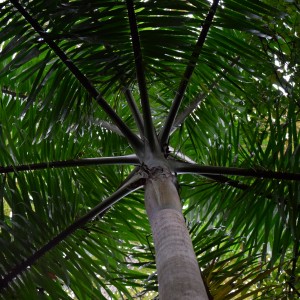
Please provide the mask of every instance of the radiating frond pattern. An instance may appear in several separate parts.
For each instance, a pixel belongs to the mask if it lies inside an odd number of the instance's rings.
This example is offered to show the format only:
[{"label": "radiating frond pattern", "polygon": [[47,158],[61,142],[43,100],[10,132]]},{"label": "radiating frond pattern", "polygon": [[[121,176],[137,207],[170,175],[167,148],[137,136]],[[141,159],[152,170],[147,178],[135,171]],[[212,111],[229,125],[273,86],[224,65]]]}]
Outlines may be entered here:
[{"label": "radiating frond pattern", "polygon": [[[92,218],[50,249],[35,262],[25,267],[21,265],[63,231],[130,181],[143,166],[142,155],[145,143],[163,132],[171,108],[178,94],[183,93],[163,144],[166,159],[207,166],[230,167],[295,174],[300,174],[300,73],[299,69],[300,45],[300,3],[296,1],[253,1],[219,0],[212,18],[206,23],[214,1],[198,0],[157,1],[153,0],[21,1],[0,2],[0,283],[0,299],[154,299],[157,295],[157,279],[153,241],[144,206],[143,191],[134,189],[142,185],[141,181],[130,185],[129,194],[101,215]],[[205,283],[214,299],[297,299],[299,295],[300,185],[298,180],[282,180],[219,174],[181,174],[177,176],[184,214]],[[73,160],[74,166],[2,173],[1,168],[40,163],[63,162]],[[117,163],[83,166],[76,165],[77,159],[111,157]],[[117,124],[112,114],[96,103],[100,96],[121,121]],[[19,10],[18,4],[41,27],[38,31]],[[135,154],[139,157],[121,165],[117,157]],[[205,25],[209,28],[199,49],[196,43]],[[51,42],[66,58],[65,62],[51,47]],[[127,3],[133,3],[134,23],[128,8]],[[192,64],[194,69],[187,79],[185,71]],[[87,88],[87,83],[95,89],[96,97]],[[187,89],[179,88],[184,81]],[[71,66],[76,67],[77,79]],[[8,280],[7,274],[16,273]]]}]

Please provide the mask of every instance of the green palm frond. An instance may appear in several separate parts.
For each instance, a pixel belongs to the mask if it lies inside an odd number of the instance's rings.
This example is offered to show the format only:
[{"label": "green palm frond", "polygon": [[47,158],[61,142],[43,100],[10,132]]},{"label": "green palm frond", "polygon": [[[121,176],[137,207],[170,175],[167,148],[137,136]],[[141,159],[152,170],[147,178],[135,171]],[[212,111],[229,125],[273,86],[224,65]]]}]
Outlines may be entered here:
[{"label": "green palm frond", "polygon": [[177,176],[184,213],[204,280],[212,297],[216,299],[294,299],[300,296],[299,266],[300,144],[299,59],[300,5],[298,1],[238,0],[210,1],[206,0],[148,1],[141,0],[69,1],[12,1],[0,2],[0,289],[0,299],[154,299],[158,292],[154,245],[144,205],[143,193],[139,190],[146,176],[143,172],[147,142],[153,151],[161,151]]}]

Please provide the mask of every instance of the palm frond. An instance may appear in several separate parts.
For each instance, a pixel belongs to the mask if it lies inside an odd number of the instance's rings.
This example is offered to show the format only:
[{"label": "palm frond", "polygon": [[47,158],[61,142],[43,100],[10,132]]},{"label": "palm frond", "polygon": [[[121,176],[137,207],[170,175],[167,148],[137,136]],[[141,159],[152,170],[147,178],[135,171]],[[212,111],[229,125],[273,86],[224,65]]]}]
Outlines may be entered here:
[{"label": "palm frond", "polygon": [[[97,205],[105,210],[105,199],[111,199],[114,190],[125,191],[132,174],[143,175],[144,130],[152,148],[157,133],[161,133],[162,141],[169,144],[160,154],[177,176],[183,210],[203,277],[210,294],[217,299],[299,298],[299,193],[300,156],[299,6],[295,1],[220,0],[216,12],[209,9],[219,1],[196,0],[74,1],[5,1],[0,2],[0,249],[1,281],[6,284],[14,269],[23,270],[0,293],[0,299],[111,299],[156,298],[158,290],[154,247],[141,191],[129,194],[100,218],[91,214]],[[52,241],[86,215],[92,218],[58,243]],[[50,251],[42,247],[56,244]],[[35,261],[26,266],[29,258]]]}]

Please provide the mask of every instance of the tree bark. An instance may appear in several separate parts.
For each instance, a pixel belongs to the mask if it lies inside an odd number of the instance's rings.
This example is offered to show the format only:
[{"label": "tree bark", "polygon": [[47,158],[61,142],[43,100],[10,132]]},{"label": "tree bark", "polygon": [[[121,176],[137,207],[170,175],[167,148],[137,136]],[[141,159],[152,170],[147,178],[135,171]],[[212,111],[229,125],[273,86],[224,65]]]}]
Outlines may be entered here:
[{"label": "tree bark", "polygon": [[145,190],[145,199],[146,209],[150,222],[154,241],[159,289],[159,299],[162,300],[178,299],[183,300],[204,300],[208,299],[207,293],[204,285],[188,231],[185,222],[182,212],[179,195],[174,183],[173,176],[169,170],[156,169],[151,171],[149,177],[146,181]]}]

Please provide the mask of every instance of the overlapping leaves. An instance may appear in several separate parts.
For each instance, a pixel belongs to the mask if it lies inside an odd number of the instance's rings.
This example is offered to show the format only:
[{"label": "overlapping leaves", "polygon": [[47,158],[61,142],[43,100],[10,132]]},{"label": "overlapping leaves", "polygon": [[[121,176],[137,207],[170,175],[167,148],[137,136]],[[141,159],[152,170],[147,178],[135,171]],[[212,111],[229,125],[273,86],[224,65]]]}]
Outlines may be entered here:
[{"label": "overlapping leaves", "polygon": [[[221,2],[187,90],[179,114],[189,110],[196,101],[197,105],[171,137],[170,144],[175,150],[173,156],[182,154],[200,164],[257,168],[278,171],[299,172],[299,64],[299,8],[290,1],[242,1],[225,0]],[[299,183],[270,180],[233,178],[250,187],[240,190],[205,178],[185,175],[180,178],[184,208],[194,239],[195,249],[212,294],[218,299],[233,297],[240,299],[263,292],[271,297],[285,293],[297,295],[299,271]],[[114,127],[67,68],[48,47],[39,33],[33,29],[7,0],[1,4],[0,59],[1,104],[0,121],[0,162],[1,166],[77,158],[131,154],[132,150]],[[119,204],[103,219],[95,219],[66,239],[13,281],[3,297],[7,299],[15,295],[24,299],[54,298],[103,299],[105,289],[109,297],[118,299],[155,293],[156,289],[153,251],[141,193],[129,197]],[[130,172],[131,167],[109,166],[54,170],[32,171],[2,175],[0,184],[1,244],[1,269],[4,274],[22,262],[70,224],[113,192]],[[136,74],[125,1],[20,1],[26,9],[42,26],[49,39],[53,40],[99,91],[133,131],[137,131],[133,116],[125,102],[123,91],[130,88],[139,108],[139,95],[135,78]],[[158,132],[167,114],[210,6],[210,1],[135,1],[137,19],[154,123]],[[285,285],[280,289],[274,287],[277,279]],[[280,274],[271,268],[279,264]],[[243,270],[243,282],[237,276]],[[231,289],[234,282],[236,289],[234,296]],[[251,288],[260,283],[255,293]],[[208,251],[207,245],[216,251]],[[270,274],[269,281],[263,281]]]}]

